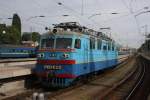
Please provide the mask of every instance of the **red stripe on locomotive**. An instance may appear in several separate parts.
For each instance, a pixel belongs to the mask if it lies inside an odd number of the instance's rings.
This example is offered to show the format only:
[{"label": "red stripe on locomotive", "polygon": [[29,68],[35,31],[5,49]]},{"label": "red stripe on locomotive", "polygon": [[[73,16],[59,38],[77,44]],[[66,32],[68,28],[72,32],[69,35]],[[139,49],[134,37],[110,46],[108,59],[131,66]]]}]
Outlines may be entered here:
[{"label": "red stripe on locomotive", "polygon": [[56,77],[61,78],[76,78],[76,76],[72,74],[67,74],[63,73],[65,74],[56,74]]},{"label": "red stripe on locomotive", "polygon": [[51,64],[75,64],[77,62],[74,60],[38,60],[37,63],[40,64],[48,64],[46,65]]},{"label": "red stripe on locomotive", "polygon": [[[66,73],[62,74],[57,74],[52,77],[63,78],[74,78],[78,77],[72,74],[69,74]],[[48,78],[48,74],[51,74],[48,72],[42,72],[38,73],[33,73],[39,77],[43,77]]]}]

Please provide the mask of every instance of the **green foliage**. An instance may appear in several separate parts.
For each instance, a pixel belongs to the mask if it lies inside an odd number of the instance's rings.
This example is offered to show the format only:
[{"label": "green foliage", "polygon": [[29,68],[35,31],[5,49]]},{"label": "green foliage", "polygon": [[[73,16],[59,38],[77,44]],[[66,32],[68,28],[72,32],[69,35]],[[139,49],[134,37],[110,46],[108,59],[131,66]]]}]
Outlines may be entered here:
[{"label": "green foliage", "polygon": [[3,32],[6,28],[6,24],[0,24],[0,44],[3,44],[4,39],[3,41],[4,36]]},{"label": "green foliage", "polygon": [[20,17],[16,14],[13,15],[12,26],[17,29],[20,34],[21,32],[21,22]]},{"label": "green foliage", "polygon": [[32,41],[34,41],[35,42],[40,40],[40,34],[37,32],[32,32]]},{"label": "green foliage", "polygon": [[25,32],[24,32],[22,36],[22,41],[31,41],[31,33]]},{"label": "green foliage", "polygon": [[9,35],[10,44],[20,44],[20,36],[18,36],[19,32],[17,29],[12,26],[10,27],[8,27],[8,32],[6,32],[10,34]]},{"label": "green foliage", "polygon": [[35,42],[40,40],[40,34],[37,32],[31,32],[33,33],[28,32],[24,32],[22,36],[22,41],[31,41]]},{"label": "green foliage", "polygon": [[[2,30],[0,37],[1,44],[19,44],[19,42],[16,35],[17,31],[17,29],[16,31],[13,27],[10,26],[6,27],[6,28]],[[5,34],[2,32],[5,31]],[[15,32],[16,32],[16,33],[15,34]]]},{"label": "green foliage", "polygon": [[17,44],[21,42],[21,22],[20,17],[16,14],[14,14],[13,17],[12,24],[13,30],[15,34],[16,37],[14,37],[18,40],[16,42]]},{"label": "green foliage", "polygon": [[[18,15],[16,14],[13,15],[12,26],[6,26],[6,24],[0,24],[0,43],[3,44],[20,44],[21,42],[21,21]],[[4,34],[3,31],[7,32]]]}]

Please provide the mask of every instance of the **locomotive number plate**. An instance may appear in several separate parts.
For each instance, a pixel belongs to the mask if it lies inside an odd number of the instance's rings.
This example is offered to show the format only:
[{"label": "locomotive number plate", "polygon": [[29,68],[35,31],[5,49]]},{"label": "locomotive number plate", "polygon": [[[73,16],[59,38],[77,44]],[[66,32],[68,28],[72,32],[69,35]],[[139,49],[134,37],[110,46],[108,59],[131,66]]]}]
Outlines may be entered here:
[{"label": "locomotive number plate", "polygon": [[58,70],[62,69],[62,66],[56,65],[46,65],[45,64],[44,69],[53,70]]}]

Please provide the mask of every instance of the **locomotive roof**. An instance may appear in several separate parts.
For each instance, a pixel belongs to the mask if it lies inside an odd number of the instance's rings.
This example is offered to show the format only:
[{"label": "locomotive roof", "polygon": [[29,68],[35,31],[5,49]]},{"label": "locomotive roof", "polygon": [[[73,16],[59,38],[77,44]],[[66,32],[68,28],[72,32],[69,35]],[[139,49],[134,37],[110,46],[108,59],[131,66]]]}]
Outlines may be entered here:
[{"label": "locomotive roof", "polygon": [[42,36],[46,36],[51,34],[58,35],[70,35],[83,36],[87,36],[87,35],[94,38],[100,38],[107,41],[113,41],[111,38],[104,34],[105,33],[95,31],[92,29],[90,29],[84,26],[82,26],[78,23],[76,22],[67,22],[63,23],[57,24],[52,24],[54,25],[54,29],[52,30],[51,30]]},{"label": "locomotive roof", "polygon": [[96,35],[92,35],[86,32],[84,34],[81,32],[67,31],[58,31],[57,33],[49,32],[46,33],[41,36],[44,37],[48,37],[50,35],[65,35],[63,36],[67,35],[72,36],[76,36],[83,37],[81,36],[85,37],[89,36],[90,39],[90,37],[93,38],[99,38],[103,40],[110,41],[114,41],[112,39],[104,37],[105,36],[100,35],[94,36]]}]

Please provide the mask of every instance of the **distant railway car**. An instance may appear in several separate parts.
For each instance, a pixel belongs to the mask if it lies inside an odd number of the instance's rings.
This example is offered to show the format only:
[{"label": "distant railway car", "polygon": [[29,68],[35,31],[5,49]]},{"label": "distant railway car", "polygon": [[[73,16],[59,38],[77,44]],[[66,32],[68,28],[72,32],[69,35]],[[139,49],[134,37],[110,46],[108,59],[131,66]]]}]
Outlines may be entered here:
[{"label": "distant railway car", "polygon": [[35,57],[36,55],[36,48],[34,47],[26,47],[22,46],[10,45],[0,45],[0,58],[24,58]]},{"label": "distant railway car", "polygon": [[125,54],[123,55],[118,55],[118,63],[121,63],[128,59],[130,56],[129,54]]},{"label": "distant railway car", "polygon": [[77,25],[76,22],[69,22],[67,23],[63,23],[55,25],[55,30],[54,28],[53,32],[49,32],[43,35],[41,38],[40,46],[38,52],[38,57],[37,64],[35,68],[33,71],[38,77],[41,83],[48,86],[59,87],[64,87],[68,86],[72,84],[77,80],[86,75],[88,75],[114,66],[118,64],[118,54],[115,43],[114,41],[100,32],[96,32],[92,30],[90,30],[84,27]]},{"label": "distant railway car", "polygon": [[131,55],[131,50],[129,49],[119,49],[118,52],[118,63],[120,63],[124,61],[129,58],[132,54]]}]

